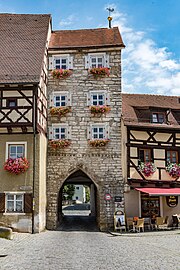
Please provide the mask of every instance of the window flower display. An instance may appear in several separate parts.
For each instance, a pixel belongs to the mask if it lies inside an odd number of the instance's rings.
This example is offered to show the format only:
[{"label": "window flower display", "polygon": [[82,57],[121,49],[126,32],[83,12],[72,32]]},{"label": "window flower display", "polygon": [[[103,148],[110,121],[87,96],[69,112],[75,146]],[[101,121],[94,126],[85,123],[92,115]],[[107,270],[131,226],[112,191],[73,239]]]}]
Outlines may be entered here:
[{"label": "window flower display", "polygon": [[71,112],[71,108],[69,107],[63,106],[61,107],[54,107],[50,108],[50,114],[53,116],[63,117],[64,116],[68,113]]},{"label": "window flower display", "polygon": [[71,142],[70,140],[64,139],[61,139],[57,140],[50,140],[49,143],[50,147],[52,147],[54,149],[65,148],[69,146],[70,146]]},{"label": "window flower display", "polygon": [[11,158],[7,159],[7,160],[4,165],[4,170],[6,170],[13,174],[17,174],[24,173],[29,167],[29,163],[27,159],[25,158],[18,158],[14,159]]},{"label": "window flower display", "polygon": [[168,163],[167,167],[166,168],[167,173],[168,172],[171,177],[176,178],[180,177],[180,164],[172,163]]},{"label": "window flower display", "polygon": [[103,77],[111,75],[110,74],[109,68],[105,67],[100,67],[102,68],[91,68],[89,71],[89,73],[93,75],[95,78],[99,77]]},{"label": "window flower display", "polygon": [[139,170],[140,171],[147,177],[151,176],[156,170],[156,168],[154,164],[155,163],[149,162],[145,162],[147,163],[141,162],[138,168]]},{"label": "window flower display", "polygon": [[88,142],[90,146],[95,147],[102,147],[107,145],[110,140],[108,139],[91,139],[93,140],[89,140]]},{"label": "window flower display", "polygon": [[56,79],[63,79],[69,77],[72,73],[72,71],[68,69],[56,69],[51,72],[53,78]]},{"label": "window flower display", "polygon": [[109,107],[106,105],[92,105],[94,106],[90,106],[90,110],[92,114],[96,115],[97,114],[101,114],[108,113],[110,111],[110,107]]}]

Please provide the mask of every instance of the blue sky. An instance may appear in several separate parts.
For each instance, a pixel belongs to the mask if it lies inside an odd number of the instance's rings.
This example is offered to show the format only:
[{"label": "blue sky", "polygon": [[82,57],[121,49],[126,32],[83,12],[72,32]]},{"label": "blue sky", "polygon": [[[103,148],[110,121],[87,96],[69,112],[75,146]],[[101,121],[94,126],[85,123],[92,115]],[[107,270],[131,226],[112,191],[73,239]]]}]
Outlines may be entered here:
[{"label": "blue sky", "polygon": [[113,19],[112,26],[119,26],[126,48],[123,52],[122,58],[123,72],[123,91],[133,93],[167,94],[180,95],[180,18],[179,14],[180,10],[180,0],[120,0],[116,1],[94,0],[89,1],[85,0],[70,0],[66,1],[58,0],[7,0],[0,0],[0,12],[17,13],[48,13],[52,15],[53,21],[53,29],[74,29],[87,28],[108,27],[106,7],[114,7],[115,11],[112,13]]}]

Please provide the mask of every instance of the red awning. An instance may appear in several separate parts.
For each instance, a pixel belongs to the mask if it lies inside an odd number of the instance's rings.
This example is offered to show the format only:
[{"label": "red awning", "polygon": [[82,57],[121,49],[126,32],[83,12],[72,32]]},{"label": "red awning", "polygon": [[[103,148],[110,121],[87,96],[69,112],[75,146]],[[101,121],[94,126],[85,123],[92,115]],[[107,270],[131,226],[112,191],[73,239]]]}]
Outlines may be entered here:
[{"label": "red awning", "polygon": [[135,190],[149,194],[151,196],[155,195],[164,196],[168,196],[172,195],[176,196],[180,195],[180,188],[135,188]]}]

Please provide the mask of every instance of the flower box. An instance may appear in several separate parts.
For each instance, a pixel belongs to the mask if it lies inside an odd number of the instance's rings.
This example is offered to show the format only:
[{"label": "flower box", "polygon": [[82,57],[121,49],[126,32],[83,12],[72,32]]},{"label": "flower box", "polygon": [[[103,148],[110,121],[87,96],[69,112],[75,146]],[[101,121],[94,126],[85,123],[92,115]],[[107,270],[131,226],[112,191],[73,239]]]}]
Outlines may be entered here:
[{"label": "flower box", "polygon": [[176,178],[180,177],[180,164],[173,163],[169,163],[166,168],[166,170],[169,174],[171,177]]},{"label": "flower box", "polygon": [[149,162],[145,162],[147,163],[141,162],[139,166],[138,165],[138,170],[140,171],[147,177],[151,176],[156,170],[156,168],[154,164],[155,163]]},{"label": "flower box", "polygon": [[109,76],[110,74],[109,68],[103,67],[99,68],[91,68],[89,71],[89,73],[93,75],[95,78]]},{"label": "flower box", "polygon": [[54,149],[64,148],[68,147],[71,143],[71,141],[66,139],[60,139],[58,140],[50,140],[49,143],[50,147],[52,147]]},{"label": "flower box", "polygon": [[103,147],[107,145],[110,140],[108,139],[91,139],[93,140],[89,140],[88,142],[90,146],[95,147]]},{"label": "flower box", "polygon": [[63,117],[64,116],[68,113],[71,112],[71,108],[69,107],[54,107],[50,108],[50,114],[53,116]]},{"label": "flower box", "polygon": [[18,158],[14,159],[11,158],[7,159],[7,160],[4,165],[4,170],[8,170],[7,171],[13,174],[17,174],[24,173],[29,167],[29,163],[27,159],[25,158]]},{"label": "flower box", "polygon": [[57,70],[53,70],[51,73],[53,78],[56,79],[63,79],[69,77],[72,73],[72,71],[68,69],[55,69]]},{"label": "flower box", "polygon": [[92,105],[94,106],[90,106],[90,110],[92,114],[96,115],[97,114],[104,114],[109,112],[110,111],[110,107],[109,107],[105,105],[96,105],[98,106]]}]

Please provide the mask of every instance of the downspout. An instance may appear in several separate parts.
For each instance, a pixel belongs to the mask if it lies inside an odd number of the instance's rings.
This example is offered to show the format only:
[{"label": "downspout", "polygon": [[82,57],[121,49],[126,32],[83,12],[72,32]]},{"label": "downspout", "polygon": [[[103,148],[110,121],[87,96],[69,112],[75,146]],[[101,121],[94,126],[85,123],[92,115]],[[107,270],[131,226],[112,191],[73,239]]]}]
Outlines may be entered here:
[{"label": "downspout", "polygon": [[32,206],[32,233],[33,235],[35,233],[34,228],[34,218],[35,202],[35,173],[36,157],[35,159],[36,151],[36,115],[37,111],[36,109],[37,105],[37,101],[36,97],[37,91],[38,86],[35,86],[33,90],[33,178],[32,195],[33,199]]}]

